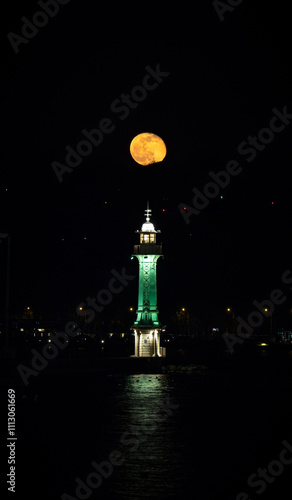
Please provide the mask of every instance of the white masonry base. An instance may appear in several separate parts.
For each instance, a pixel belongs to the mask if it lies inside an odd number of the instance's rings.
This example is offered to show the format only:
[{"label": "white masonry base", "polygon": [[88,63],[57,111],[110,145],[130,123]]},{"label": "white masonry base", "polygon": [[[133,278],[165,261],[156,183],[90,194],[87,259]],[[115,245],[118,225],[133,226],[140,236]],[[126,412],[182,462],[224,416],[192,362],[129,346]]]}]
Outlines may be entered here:
[{"label": "white masonry base", "polygon": [[160,348],[160,332],[158,329],[144,328],[140,328],[135,331],[135,357],[165,357],[165,348]]}]

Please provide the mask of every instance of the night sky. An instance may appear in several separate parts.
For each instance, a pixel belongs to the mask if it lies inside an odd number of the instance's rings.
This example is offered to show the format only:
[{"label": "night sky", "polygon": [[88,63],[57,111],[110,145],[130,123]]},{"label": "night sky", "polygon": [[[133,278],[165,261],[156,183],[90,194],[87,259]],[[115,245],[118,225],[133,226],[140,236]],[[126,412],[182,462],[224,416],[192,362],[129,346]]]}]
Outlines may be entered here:
[{"label": "night sky", "polygon": [[[176,2],[151,2],[147,4],[111,3],[71,0],[26,43],[19,43],[17,55],[6,35],[10,32],[21,35],[23,15],[30,20],[41,9],[37,2],[12,2],[2,21],[1,137],[0,232],[11,234],[11,314],[18,314],[28,306],[45,318],[66,317],[84,300],[107,286],[113,269],[120,271],[124,266],[130,274],[138,274],[138,263],[130,259],[148,200],[153,213],[152,221],[160,231],[165,259],[158,264],[158,304],[164,323],[176,309],[187,307],[195,313],[207,315],[214,324],[221,319],[227,306],[243,316],[254,310],[253,301],[268,299],[272,290],[279,288],[286,293],[288,300],[275,311],[276,326],[292,328],[292,292],[281,281],[282,274],[291,267],[291,149],[292,120],[263,148],[263,142],[254,159],[238,152],[239,145],[268,127],[275,110],[292,114],[290,14],[286,2],[272,3],[245,0],[231,11],[224,12],[222,22],[211,1],[197,1],[181,5]],[[237,161],[242,170],[198,215],[191,215],[187,224],[178,207],[181,203],[192,208],[193,187],[202,191],[210,179],[209,172],[225,171],[230,160]],[[65,164],[66,146],[76,147],[85,138],[81,131],[96,129],[105,117],[115,126],[71,173],[65,173],[60,183],[51,165],[54,161]],[[136,164],[128,152],[132,138],[142,132],[152,132],[162,137],[167,147],[167,156],[163,162],[145,167]],[[162,72],[161,82],[142,99],[129,105],[117,102],[143,82],[148,67]],[[137,278],[114,300],[117,308],[137,307]],[[0,248],[1,295],[4,302],[5,254],[3,244]]]}]

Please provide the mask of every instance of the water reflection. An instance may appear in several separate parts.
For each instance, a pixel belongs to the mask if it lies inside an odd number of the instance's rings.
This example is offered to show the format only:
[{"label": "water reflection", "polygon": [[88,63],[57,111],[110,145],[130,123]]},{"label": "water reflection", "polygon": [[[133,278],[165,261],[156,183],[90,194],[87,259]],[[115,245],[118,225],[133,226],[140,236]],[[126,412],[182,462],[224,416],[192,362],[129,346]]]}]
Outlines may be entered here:
[{"label": "water reflection", "polygon": [[119,426],[123,431],[120,438],[119,448],[122,452],[125,459],[122,467],[118,470],[112,483],[108,485],[108,493],[111,498],[129,499],[142,498],[175,498],[175,492],[169,479],[173,476],[181,456],[174,451],[172,437],[175,432],[175,414],[179,408],[179,404],[170,397],[172,382],[168,375],[133,375],[125,377],[119,403]]}]

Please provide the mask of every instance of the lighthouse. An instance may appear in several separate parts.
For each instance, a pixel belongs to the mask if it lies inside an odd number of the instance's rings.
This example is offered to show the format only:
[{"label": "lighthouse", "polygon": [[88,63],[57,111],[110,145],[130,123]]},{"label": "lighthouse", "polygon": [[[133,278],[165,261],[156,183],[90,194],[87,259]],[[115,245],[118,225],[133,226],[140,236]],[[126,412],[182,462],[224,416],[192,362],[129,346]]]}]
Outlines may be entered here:
[{"label": "lighthouse", "polygon": [[156,239],[157,235],[160,231],[156,230],[152,222],[150,222],[151,213],[148,202],[145,212],[145,221],[142,225],[141,230],[136,231],[139,235],[139,244],[134,246],[134,251],[132,257],[137,257],[139,264],[138,305],[137,312],[137,317],[132,327],[135,333],[135,356],[140,357],[146,357],[161,356],[165,355],[165,349],[160,347],[160,340],[161,324],[158,318],[157,297],[157,279],[156,272],[158,259],[162,256],[162,245],[157,243]]}]

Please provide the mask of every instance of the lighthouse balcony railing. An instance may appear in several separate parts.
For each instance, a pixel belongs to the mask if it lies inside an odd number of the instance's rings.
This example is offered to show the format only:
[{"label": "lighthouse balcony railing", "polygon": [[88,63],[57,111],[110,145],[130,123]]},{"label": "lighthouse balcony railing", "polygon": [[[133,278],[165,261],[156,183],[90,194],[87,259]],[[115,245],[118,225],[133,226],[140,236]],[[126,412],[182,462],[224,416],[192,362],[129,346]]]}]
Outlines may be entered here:
[{"label": "lighthouse balcony railing", "polygon": [[158,245],[153,243],[148,243],[146,244],[134,245],[134,254],[146,255],[149,254],[158,255],[162,255],[162,245]]}]

